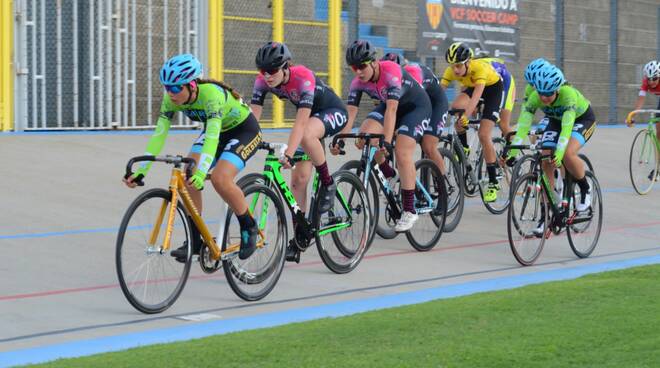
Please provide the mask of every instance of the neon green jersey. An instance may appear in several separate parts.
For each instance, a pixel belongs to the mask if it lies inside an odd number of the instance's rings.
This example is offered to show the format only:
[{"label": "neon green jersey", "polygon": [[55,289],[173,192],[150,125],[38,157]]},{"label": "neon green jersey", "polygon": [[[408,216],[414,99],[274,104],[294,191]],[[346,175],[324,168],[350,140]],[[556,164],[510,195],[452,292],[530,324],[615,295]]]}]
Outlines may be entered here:
[{"label": "neon green jersey", "polygon": [[530,84],[527,84],[525,88],[523,102],[527,102],[527,99],[528,101],[530,95],[535,91],[534,87]]},{"label": "neon green jersey", "polygon": [[[163,148],[170,126],[171,120],[176,112],[180,111],[192,120],[204,123],[205,138],[201,153],[198,169],[203,173],[207,173],[215,157],[220,133],[234,128],[243,123],[250,113],[249,107],[240,99],[234,98],[230,92],[213,83],[198,84],[198,95],[196,100],[190,104],[178,105],[172,102],[169,95],[165,93],[161,106],[160,114],[155,131],[149,141],[145,154],[150,155],[158,155]],[[150,163],[146,163],[135,173],[146,175],[150,167]]]},{"label": "neon green jersey", "polygon": [[[587,111],[590,105],[590,101],[585,98],[577,89],[564,83],[557,92],[557,96],[552,104],[548,105],[544,105],[541,101],[537,91],[533,91],[528,97],[523,107],[518,121],[517,132],[512,144],[516,145],[521,144],[528,133],[536,111],[537,109],[541,109],[548,118],[561,121],[561,130],[555,154],[559,159],[562,159],[569,141],[575,120]],[[517,150],[512,150],[509,156],[513,156],[517,154]]]}]

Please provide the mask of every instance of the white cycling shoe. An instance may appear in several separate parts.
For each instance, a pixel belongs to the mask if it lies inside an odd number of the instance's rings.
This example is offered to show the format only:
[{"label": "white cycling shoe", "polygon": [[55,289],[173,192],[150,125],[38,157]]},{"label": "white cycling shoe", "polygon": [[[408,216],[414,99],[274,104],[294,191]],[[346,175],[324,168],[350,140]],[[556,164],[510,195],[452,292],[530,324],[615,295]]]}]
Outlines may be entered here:
[{"label": "white cycling shoe", "polygon": [[588,210],[591,206],[592,197],[591,188],[590,188],[584,196],[584,200],[582,202],[582,200],[576,203],[576,211],[581,212]]},{"label": "white cycling shoe", "polygon": [[405,232],[411,229],[416,221],[418,220],[419,215],[406,211],[404,211],[401,217],[397,222],[394,228],[395,232]]}]

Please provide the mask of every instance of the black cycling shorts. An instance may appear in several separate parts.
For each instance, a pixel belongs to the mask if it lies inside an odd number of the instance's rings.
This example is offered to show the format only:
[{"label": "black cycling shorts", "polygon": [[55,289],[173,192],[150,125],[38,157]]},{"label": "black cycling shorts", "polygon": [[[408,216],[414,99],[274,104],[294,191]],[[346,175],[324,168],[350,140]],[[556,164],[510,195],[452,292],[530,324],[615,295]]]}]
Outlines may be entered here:
[{"label": "black cycling shorts", "polygon": [[[575,120],[571,134],[571,138],[574,138],[579,141],[582,147],[590,138],[596,126],[595,116],[590,105],[585,112]],[[541,140],[543,148],[553,148],[557,145],[561,131],[561,120],[549,118],[549,122],[543,133]]]},{"label": "black cycling shorts", "polygon": [[[487,119],[497,123],[500,119],[500,112],[504,105],[506,96],[503,92],[503,84],[501,80],[494,84],[485,87],[481,97],[483,101],[482,119]],[[469,87],[462,92],[471,97],[475,87]]]}]

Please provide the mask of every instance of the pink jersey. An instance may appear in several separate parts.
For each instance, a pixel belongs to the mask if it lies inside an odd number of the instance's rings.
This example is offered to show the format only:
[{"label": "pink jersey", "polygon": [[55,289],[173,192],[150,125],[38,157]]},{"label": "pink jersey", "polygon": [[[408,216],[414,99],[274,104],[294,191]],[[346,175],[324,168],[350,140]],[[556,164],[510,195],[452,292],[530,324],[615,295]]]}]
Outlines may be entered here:
[{"label": "pink jersey", "polygon": [[351,82],[348,99],[348,105],[359,106],[362,92],[367,93],[372,98],[385,102],[389,99],[395,100],[399,100],[401,104],[412,98],[413,98],[409,92],[413,84],[417,84],[409,73],[405,72],[401,66],[391,61],[378,61],[380,73],[379,78],[376,82],[363,82],[357,77]]}]

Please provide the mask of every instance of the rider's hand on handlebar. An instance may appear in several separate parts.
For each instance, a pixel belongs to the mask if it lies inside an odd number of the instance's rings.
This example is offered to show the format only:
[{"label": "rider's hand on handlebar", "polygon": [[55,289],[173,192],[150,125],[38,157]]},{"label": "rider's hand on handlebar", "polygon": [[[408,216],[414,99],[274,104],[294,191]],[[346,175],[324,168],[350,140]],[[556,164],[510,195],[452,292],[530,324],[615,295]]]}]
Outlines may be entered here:
[{"label": "rider's hand on handlebar", "polygon": [[130,177],[123,176],[122,181],[127,187],[132,188],[143,185],[142,178],[143,180],[144,176],[142,173],[134,173],[129,176]]},{"label": "rider's hand on handlebar", "polygon": [[339,143],[341,141],[338,141],[336,145],[330,145],[329,149],[330,149],[331,154],[337,156],[335,155],[339,155],[341,151],[341,147]]},{"label": "rider's hand on handlebar", "polygon": [[203,190],[204,186],[204,182],[206,178],[206,174],[200,170],[196,170],[192,177],[188,178],[188,184],[192,186],[196,189],[199,190]]},{"label": "rider's hand on handlebar", "polygon": [[285,153],[279,159],[280,164],[281,164],[284,169],[290,169],[294,167],[295,166],[295,162],[293,158]]}]

